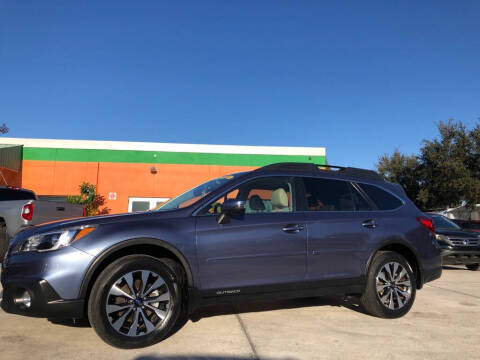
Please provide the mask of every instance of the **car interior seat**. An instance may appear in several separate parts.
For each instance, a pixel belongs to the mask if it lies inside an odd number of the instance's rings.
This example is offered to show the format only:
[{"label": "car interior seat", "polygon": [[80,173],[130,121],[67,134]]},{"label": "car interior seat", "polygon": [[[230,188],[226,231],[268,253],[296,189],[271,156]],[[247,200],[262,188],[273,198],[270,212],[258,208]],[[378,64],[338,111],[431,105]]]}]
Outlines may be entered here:
[{"label": "car interior seat", "polygon": [[283,188],[279,188],[272,192],[271,199],[271,203],[273,208],[272,211],[289,211],[289,205],[288,196],[286,192]]},{"label": "car interior seat", "polygon": [[259,195],[253,195],[247,200],[246,207],[246,213],[264,212],[266,209],[265,205],[263,201],[260,197]]}]

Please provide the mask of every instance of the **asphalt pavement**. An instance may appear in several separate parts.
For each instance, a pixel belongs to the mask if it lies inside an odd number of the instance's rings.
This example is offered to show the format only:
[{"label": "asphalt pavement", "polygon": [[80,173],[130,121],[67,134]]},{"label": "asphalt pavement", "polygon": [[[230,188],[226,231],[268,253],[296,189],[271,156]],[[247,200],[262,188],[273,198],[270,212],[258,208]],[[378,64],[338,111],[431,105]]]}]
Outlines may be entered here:
[{"label": "asphalt pavement", "polygon": [[199,310],[184,324],[182,328],[163,342],[148,348],[136,350],[122,350],[113,348],[102,342],[85,322],[75,324],[70,321],[55,324],[48,320],[10,315],[0,310],[0,359],[89,359],[181,360],[262,359],[389,359],[409,360],[416,359],[480,359],[480,271],[475,272],[459,267],[444,268],[442,278],[426,285],[417,295],[416,301],[408,316],[393,320],[378,319],[364,313],[356,298],[325,297],[206,308]]}]

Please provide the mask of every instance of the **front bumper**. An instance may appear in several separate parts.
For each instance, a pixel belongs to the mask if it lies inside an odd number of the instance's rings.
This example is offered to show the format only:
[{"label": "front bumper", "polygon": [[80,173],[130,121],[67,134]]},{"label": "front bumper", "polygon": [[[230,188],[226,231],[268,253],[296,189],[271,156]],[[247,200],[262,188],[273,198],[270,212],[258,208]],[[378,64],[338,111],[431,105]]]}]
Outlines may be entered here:
[{"label": "front bumper", "polygon": [[480,263],[480,247],[474,247],[476,248],[468,247],[457,247],[450,246],[442,248],[441,254],[442,256],[442,265],[464,265]]},{"label": "front bumper", "polygon": [[[5,312],[14,314],[37,317],[54,318],[84,318],[84,300],[63,300],[46,280],[40,279],[34,281],[30,280],[25,282],[5,283],[3,290],[3,297],[1,303],[1,307]],[[31,300],[29,308],[20,303],[16,303],[15,299],[21,298],[21,295],[27,290]]]},{"label": "front bumper", "polygon": [[[1,307],[6,312],[28,316],[52,318],[84,318],[84,301],[80,295],[81,285],[86,272],[94,258],[90,255],[71,246],[69,246],[58,250],[49,252],[9,253],[2,264],[1,281],[3,288],[3,296]],[[26,290],[31,299],[31,307],[26,307],[17,301]]]}]

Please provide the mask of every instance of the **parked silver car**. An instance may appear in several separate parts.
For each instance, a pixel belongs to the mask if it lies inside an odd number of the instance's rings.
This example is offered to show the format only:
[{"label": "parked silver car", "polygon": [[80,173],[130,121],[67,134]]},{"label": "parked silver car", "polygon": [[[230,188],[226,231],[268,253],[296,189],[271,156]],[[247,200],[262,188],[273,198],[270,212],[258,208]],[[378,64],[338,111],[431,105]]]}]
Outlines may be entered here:
[{"label": "parked silver car", "polygon": [[3,185],[0,189],[0,263],[1,263],[8,247],[9,239],[23,229],[38,224],[58,220],[83,216],[83,207],[80,205],[76,205],[59,202],[47,201],[38,199],[33,191],[9,186],[5,187]]}]

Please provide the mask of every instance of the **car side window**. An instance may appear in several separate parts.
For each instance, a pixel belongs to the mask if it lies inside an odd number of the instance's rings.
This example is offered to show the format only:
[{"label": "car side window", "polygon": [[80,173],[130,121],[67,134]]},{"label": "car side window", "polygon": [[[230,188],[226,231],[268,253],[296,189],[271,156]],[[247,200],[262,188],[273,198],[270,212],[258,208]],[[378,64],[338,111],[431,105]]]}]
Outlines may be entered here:
[{"label": "car side window", "polygon": [[291,177],[263,177],[254,179],[241,184],[240,186],[216,199],[200,211],[199,215],[217,214],[221,212],[221,207],[225,200],[230,199],[242,200],[245,201],[245,214],[285,212],[290,212],[294,211],[294,182]]},{"label": "car side window", "polygon": [[402,201],[398,199],[398,198],[377,186],[366,184],[360,183],[358,184],[361,188],[370,198],[377,206],[379,210],[392,210],[398,208],[403,205]]},{"label": "car side window", "polygon": [[351,186],[353,200],[357,211],[369,211],[373,210],[369,203],[367,201],[364,197],[364,196],[359,193],[358,190]]},{"label": "car side window", "polygon": [[225,201],[225,200],[236,199],[237,199],[239,189],[235,189],[223,195],[212,202],[202,209],[198,214],[201,215],[216,214],[220,214],[222,210],[222,206]]},{"label": "car side window", "polygon": [[346,181],[321,178],[303,178],[304,182],[306,202],[305,203],[306,211],[355,211],[355,203],[352,197],[352,193],[349,185]]}]

